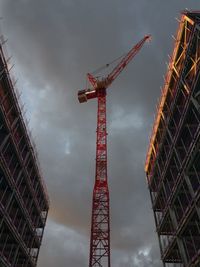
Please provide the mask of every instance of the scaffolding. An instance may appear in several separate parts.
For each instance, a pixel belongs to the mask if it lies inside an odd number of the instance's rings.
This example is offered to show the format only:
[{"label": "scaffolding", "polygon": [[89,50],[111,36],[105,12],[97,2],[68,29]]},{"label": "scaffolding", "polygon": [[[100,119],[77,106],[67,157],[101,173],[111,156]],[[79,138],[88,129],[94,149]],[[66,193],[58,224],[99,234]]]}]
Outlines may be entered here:
[{"label": "scaffolding", "polygon": [[0,52],[0,266],[7,267],[7,266],[24,267],[35,267],[37,262],[38,256],[48,212],[49,206],[49,201],[45,185],[43,181],[38,163],[37,156],[26,125],[19,103],[19,98],[9,73],[8,63],[9,58],[6,60],[3,48],[5,42],[1,37]]},{"label": "scaffolding", "polygon": [[187,11],[182,13],[176,37],[174,50],[169,65],[155,121],[153,128],[146,160],[145,170],[151,198],[161,253],[161,258],[165,267],[200,267],[200,12],[196,11],[191,12]]}]

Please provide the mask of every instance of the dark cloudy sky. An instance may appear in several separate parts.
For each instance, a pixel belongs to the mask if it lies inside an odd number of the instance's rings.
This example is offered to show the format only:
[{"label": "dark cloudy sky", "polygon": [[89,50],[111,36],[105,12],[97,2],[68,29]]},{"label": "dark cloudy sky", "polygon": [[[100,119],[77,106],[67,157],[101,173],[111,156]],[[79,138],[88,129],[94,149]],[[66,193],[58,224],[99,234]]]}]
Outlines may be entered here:
[{"label": "dark cloudy sky", "polygon": [[35,139],[41,165],[51,200],[51,207],[39,258],[38,267],[67,267],[79,267],[88,266],[89,240],[92,192],[94,179],[96,112],[96,100],[80,105],[77,100],[77,90],[85,88],[85,74],[112,60],[125,52],[147,34],[152,34],[152,42],[144,46],[140,52],[108,90],[108,142],[109,180],[111,203],[111,227],[112,267],[162,267],[160,257],[149,194],[143,170],[148,141],[159,96],[168,57],[172,50],[173,42],[171,35],[175,34],[178,22],[176,20],[183,9],[200,9],[199,0],[167,0],[91,0],[0,0],[1,30],[7,39],[7,50],[15,66],[12,72],[18,80],[17,87],[22,93],[22,100],[25,104],[26,115],[30,121],[29,126]]}]

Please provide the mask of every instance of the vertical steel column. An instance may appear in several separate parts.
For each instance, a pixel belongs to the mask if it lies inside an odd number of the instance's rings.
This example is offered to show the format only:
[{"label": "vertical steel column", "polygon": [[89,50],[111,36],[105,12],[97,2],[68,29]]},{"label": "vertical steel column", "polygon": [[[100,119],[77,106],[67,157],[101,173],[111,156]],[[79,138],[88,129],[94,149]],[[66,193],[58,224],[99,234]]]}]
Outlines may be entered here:
[{"label": "vertical steel column", "polygon": [[97,125],[97,131],[96,154],[96,170],[95,183],[93,193],[92,215],[91,226],[90,252],[89,267],[110,267],[110,232],[109,209],[109,193],[107,181],[107,143],[106,120],[106,88],[98,89],[98,102]]}]

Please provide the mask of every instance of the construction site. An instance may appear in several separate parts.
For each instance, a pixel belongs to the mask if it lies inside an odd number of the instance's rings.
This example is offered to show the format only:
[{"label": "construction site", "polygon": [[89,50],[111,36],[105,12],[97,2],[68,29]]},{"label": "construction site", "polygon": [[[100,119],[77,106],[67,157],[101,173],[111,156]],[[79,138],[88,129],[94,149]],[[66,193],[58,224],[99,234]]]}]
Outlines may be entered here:
[{"label": "construction site", "polygon": [[176,37],[174,49],[169,64],[159,104],[156,118],[154,124],[145,166],[145,170],[149,188],[161,253],[161,258],[165,267],[200,267],[200,12],[186,12],[182,13]]},{"label": "construction site", "polygon": [[8,61],[5,57],[3,49],[4,42],[3,39],[0,48],[0,266],[3,267],[36,267],[38,256],[49,207],[49,201],[40,171],[34,147],[30,138],[22,113],[22,109],[19,104],[19,100],[13,83],[9,74]]},{"label": "construction site", "polygon": [[[159,102],[146,157],[145,172],[152,205],[161,257],[160,263],[165,267],[200,267],[200,11],[183,11],[181,15],[172,53]],[[24,117],[20,99],[10,74],[9,59],[4,50],[5,40],[1,37],[0,50],[0,267],[36,267],[49,209],[49,199],[37,155],[36,149]],[[119,61],[108,75],[102,76],[92,73],[87,73],[87,84],[85,89],[79,90],[77,94],[79,103],[84,103],[93,99],[97,100],[96,154],[95,165],[95,175],[92,200],[88,267],[111,267],[111,253],[112,249],[110,237],[111,228],[110,219],[110,202],[107,169],[107,104],[106,100],[107,90],[121,73],[140,51],[151,39],[151,35],[147,34],[127,52]],[[105,68],[110,67],[110,63],[105,65]]]}]

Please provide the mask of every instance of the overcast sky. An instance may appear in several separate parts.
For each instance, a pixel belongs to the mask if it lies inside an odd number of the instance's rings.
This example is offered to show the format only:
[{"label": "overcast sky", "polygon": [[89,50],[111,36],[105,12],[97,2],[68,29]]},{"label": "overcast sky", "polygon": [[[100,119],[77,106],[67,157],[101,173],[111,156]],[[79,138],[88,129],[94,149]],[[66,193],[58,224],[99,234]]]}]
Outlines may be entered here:
[{"label": "overcast sky", "polygon": [[173,47],[173,40],[171,35],[175,35],[178,23],[175,17],[179,18],[181,9],[200,9],[199,0],[167,0],[100,0],[0,0],[1,32],[8,38],[7,47],[8,55],[12,55],[12,62],[15,66],[11,73],[18,79],[17,87],[22,93],[22,100],[25,104],[26,115],[30,121],[29,126],[34,136],[45,181],[47,185],[51,203],[51,207],[39,257],[38,267],[79,267],[88,266],[89,250],[89,239],[95,159],[96,99],[83,104],[78,104],[77,91],[86,87],[86,74],[109,62],[126,52],[146,34],[152,34],[152,43],[147,43],[108,90],[108,169],[111,204],[111,259],[113,267],[161,267],[160,254],[144,171],[144,162],[152,124],[166,69],[166,63]]}]

